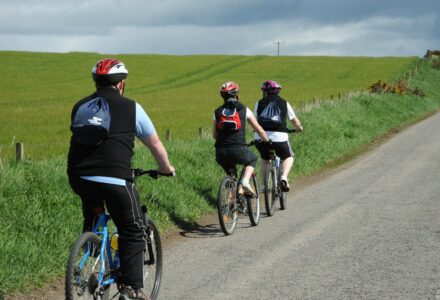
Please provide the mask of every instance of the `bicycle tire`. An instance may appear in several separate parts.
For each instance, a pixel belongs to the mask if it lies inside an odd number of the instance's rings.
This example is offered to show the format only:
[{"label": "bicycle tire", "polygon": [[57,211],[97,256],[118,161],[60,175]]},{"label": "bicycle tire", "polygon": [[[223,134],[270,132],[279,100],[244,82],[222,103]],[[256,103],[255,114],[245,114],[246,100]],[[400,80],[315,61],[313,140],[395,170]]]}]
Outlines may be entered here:
[{"label": "bicycle tire", "polygon": [[[100,271],[101,263],[99,252],[102,241],[94,232],[86,232],[81,234],[79,238],[74,243],[71,248],[66,270],[65,283],[65,292],[66,300],[85,299],[95,299],[93,294],[98,286],[96,275]],[[79,270],[79,265],[84,256],[84,250],[89,249],[88,252],[92,255],[88,255],[83,266],[82,270]],[[100,298],[98,299],[105,300],[109,299],[109,288],[106,288]],[[104,254],[105,270],[109,270],[109,263],[107,255],[105,251]],[[88,267],[91,267],[89,274]]]},{"label": "bicycle tire", "polygon": [[147,235],[146,250],[144,254],[143,278],[143,282],[144,286],[142,290],[143,290],[144,294],[149,295],[149,299],[153,300],[157,298],[160,288],[161,281],[162,277],[162,268],[163,264],[162,249],[161,241],[159,231],[157,227],[153,221],[145,216],[145,219],[149,221],[147,221]]},{"label": "bicycle tire", "polygon": [[282,191],[280,183],[281,181],[281,173],[279,167],[277,170],[278,187],[278,191],[280,206],[280,210],[285,210],[286,208],[286,193],[283,191]]},{"label": "bicycle tire", "polygon": [[252,178],[252,182],[251,182],[254,192],[255,190],[255,195],[252,197],[246,197],[247,201],[247,206],[249,218],[252,226],[256,226],[259,224],[260,216],[260,211],[259,194],[257,182],[255,175],[253,173]]},{"label": "bicycle tire", "polygon": [[264,177],[265,188],[264,189],[264,195],[266,212],[267,216],[273,216],[275,211],[275,195],[276,193],[274,185],[275,180],[275,176],[272,165],[270,163],[269,168],[268,168]]},{"label": "bicycle tire", "polygon": [[229,176],[224,176],[219,186],[217,198],[217,206],[219,222],[220,226],[222,230],[225,235],[231,235],[234,231],[236,227],[237,223],[238,216],[237,207],[237,203],[235,187],[235,183],[233,179]]}]

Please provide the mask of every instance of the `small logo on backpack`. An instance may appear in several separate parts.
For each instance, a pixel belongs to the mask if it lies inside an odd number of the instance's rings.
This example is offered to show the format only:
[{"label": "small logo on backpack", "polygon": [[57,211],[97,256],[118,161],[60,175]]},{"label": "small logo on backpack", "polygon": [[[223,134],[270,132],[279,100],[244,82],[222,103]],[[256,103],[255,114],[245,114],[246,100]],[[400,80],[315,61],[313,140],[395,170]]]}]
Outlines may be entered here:
[{"label": "small logo on backpack", "polygon": [[102,118],[99,118],[95,116],[93,118],[88,120],[91,125],[102,125]]},{"label": "small logo on backpack", "polygon": [[76,140],[81,144],[87,146],[96,146],[102,143],[109,135],[111,118],[109,105],[106,99],[102,97],[96,97],[80,105],[75,114],[71,126],[71,130]]},{"label": "small logo on backpack", "polygon": [[241,122],[239,114],[236,108],[231,109],[229,108],[224,108],[217,123],[217,128],[221,130],[225,130],[230,131],[232,132],[237,131],[241,128]]}]

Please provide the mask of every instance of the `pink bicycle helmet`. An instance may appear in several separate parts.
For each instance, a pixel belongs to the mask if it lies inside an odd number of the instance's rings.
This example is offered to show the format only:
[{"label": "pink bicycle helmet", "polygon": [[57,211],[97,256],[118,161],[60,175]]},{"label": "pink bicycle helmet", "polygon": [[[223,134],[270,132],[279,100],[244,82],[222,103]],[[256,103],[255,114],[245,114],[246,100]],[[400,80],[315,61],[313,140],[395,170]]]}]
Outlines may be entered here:
[{"label": "pink bicycle helmet", "polygon": [[282,86],[277,82],[273,80],[267,80],[262,84],[261,89],[264,92],[270,94],[278,94],[282,88]]}]

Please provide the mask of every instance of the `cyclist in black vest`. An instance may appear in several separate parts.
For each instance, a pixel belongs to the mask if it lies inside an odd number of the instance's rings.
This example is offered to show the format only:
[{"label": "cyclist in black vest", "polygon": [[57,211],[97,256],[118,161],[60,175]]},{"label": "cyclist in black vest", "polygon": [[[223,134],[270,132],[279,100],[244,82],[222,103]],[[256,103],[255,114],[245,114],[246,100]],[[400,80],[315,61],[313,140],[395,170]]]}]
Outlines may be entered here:
[{"label": "cyclist in black vest", "polygon": [[[280,84],[272,80],[268,80],[263,83],[261,89],[263,92],[263,98],[259,100],[256,104],[254,111],[259,123],[263,128],[271,141],[271,146],[275,151],[276,155],[282,160],[281,189],[286,192],[290,189],[288,181],[288,175],[293,165],[294,159],[294,153],[290,145],[287,131],[286,120],[288,118],[295,128],[297,132],[301,132],[303,129],[300,121],[293,110],[290,104],[278,95],[282,88]],[[262,159],[261,164],[261,171],[264,175],[267,168],[269,156],[269,144],[257,143],[256,147],[259,152]],[[276,115],[271,116],[273,121],[263,120],[263,115],[268,114],[269,109],[272,109],[272,115],[276,110]],[[255,134],[255,140],[260,140],[259,136]]]},{"label": "cyclist in black vest", "polygon": [[239,87],[237,83],[231,81],[223,84],[220,90],[220,94],[224,101],[223,105],[217,108],[214,113],[214,125],[213,134],[215,139],[216,155],[216,162],[221,165],[227,174],[230,174],[237,164],[244,165],[245,169],[242,180],[242,184],[243,192],[253,196],[254,192],[249,182],[256,165],[257,156],[246,147],[245,132],[246,119],[255,131],[264,141],[268,142],[267,135],[258,123],[251,111],[239,101]]},{"label": "cyclist in black vest", "polygon": [[[159,172],[166,174],[174,173],[174,169],[169,162],[167,152],[158,136],[150,119],[141,106],[133,100],[123,97],[125,82],[128,72],[124,64],[116,59],[105,59],[98,62],[92,69],[92,73],[96,86],[96,92],[75,104],[71,116],[73,121],[79,108],[83,104],[93,99],[105,99],[108,104],[111,118],[108,136],[99,144],[95,146],[84,145],[76,138],[73,130],[68,157],[68,167],[67,171],[70,184],[74,192],[81,197],[84,220],[83,231],[91,231],[95,216],[101,212],[105,201],[106,206],[118,230],[121,279],[120,285],[121,299],[147,299],[141,289],[143,285],[143,261],[145,246],[145,228],[139,195],[132,182],[131,161],[133,155],[134,141],[136,136],[148,147],[157,163]],[[99,123],[99,118],[95,118],[94,123]]]}]

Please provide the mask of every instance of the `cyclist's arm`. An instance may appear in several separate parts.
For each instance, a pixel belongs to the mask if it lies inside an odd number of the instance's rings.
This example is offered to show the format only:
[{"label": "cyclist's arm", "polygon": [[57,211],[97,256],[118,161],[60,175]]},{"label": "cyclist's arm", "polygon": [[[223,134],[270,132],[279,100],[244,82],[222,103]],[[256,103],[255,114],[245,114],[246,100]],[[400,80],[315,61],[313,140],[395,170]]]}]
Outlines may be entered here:
[{"label": "cyclist's arm", "polygon": [[175,171],[173,166],[172,168],[169,161],[167,152],[163,145],[158,136],[151,120],[143,108],[136,102],[136,135],[142,143],[148,147],[159,167],[159,171],[162,173],[167,174]]},{"label": "cyclist's arm", "polygon": [[299,119],[293,110],[292,106],[288,103],[287,102],[287,107],[289,119],[294,127],[295,127],[298,132],[304,131],[303,130],[303,126],[302,128],[301,123]]},{"label": "cyclist's arm", "polygon": [[298,132],[304,131],[303,130],[303,128],[300,121],[296,116],[295,118],[291,119],[291,123],[293,124],[297,131]]},{"label": "cyclist's arm", "polygon": [[170,165],[167,152],[157,133],[155,133],[145,138],[140,138],[144,145],[148,147],[150,151],[157,163],[159,168],[159,173],[168,174],[176,171],[175,170],[174,167]]},{"label": "cyclist's arm", "polygon": [[253,113],[249,110],[248,113],[247,119],[249,123],[260,137],[261,137],[263,141],[268,142],[269,140],[267,135],[263,128],[259,125]]}]

